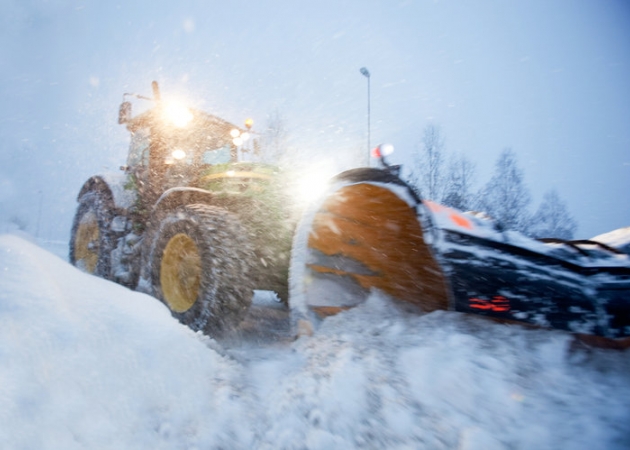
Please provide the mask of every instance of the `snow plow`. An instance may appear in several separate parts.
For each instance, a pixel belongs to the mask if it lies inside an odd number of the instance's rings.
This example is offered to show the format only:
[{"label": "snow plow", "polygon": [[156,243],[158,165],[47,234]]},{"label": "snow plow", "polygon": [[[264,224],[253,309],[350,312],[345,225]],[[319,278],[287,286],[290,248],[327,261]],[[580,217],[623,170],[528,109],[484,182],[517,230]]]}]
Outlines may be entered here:
[{"label": "snow plow", "polygon": [[[70,239],[70,262],[87,272],[155,296],[167,306],[174,317],[192,328],[213,336],[237,327],[249,309],[254,289],[275,291],[294,323],[312,324],[362,303],[374,289],[401,301],[416,305],[424,311],[451,310],[607,338],[628,339],[630,335],[630,256],[617,248],[596,241],[540,242],[501,228],[491,220],[451,209],[423,199],[380,157],[382,168],[361,168],[343,172],[330,181],[326,193],[300,212],[291,198],[282,173],[274,166],[243,160],[244,142],[250,133],[251,121],[241,128],[213,115],[163,102],[156,82],[152,98],[126,93],[119,112],[119,123],[125,125],[131,135],[128,159],[122,173],[93,176],[81,187]],[[129,95],[155,104],[144,113],[133,116]]]},{"label": "snow plow", "polygon": [[363,168],[344,172],[331,181],[328,192],[305,212],[297,231],[293,249],[291,300],[301,319],[313,322],[357,305],[366,299],[371,289],[379,289],[394,298],[417,305],[425,312],[442,309],[486,316],[498,320],[564,330],[579,334],[617,339],[615,346],[629,346],[630,339],[630,255],[598,240],[562,241],[553,239],[533,240],[515,231],[503,230],[496,222],[480,214],[466,213],[423,199],[385,165],[383,169]]}]

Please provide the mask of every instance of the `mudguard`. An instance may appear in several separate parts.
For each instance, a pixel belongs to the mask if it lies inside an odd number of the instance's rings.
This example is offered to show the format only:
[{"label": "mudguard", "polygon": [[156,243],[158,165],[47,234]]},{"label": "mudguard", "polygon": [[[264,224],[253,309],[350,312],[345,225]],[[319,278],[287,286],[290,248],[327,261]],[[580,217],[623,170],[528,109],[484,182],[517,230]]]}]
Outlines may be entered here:
[{"label": "mudguard", "polygon": [[132,187],[132,183],[130,183],[128,175],[120,173],[107,173],[93,176],[84,183],[77,197],[77,201],[84,194],[92,190],[98,190],[103,192],[112,202],[113,207],[123,210],[127,210],[134,205],[137,200],[137,190]]}]

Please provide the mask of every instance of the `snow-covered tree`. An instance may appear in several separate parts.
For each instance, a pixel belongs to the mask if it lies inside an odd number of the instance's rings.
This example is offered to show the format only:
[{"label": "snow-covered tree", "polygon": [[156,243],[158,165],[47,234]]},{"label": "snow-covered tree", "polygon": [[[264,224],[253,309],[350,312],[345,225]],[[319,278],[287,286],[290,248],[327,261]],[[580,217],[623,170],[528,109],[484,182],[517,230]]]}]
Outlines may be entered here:
[{"label": "snow-covered tree", "polygon": [[424,128],[421,143],[421,149],[414,154],[414,167],[410,179],[411,183],[415,185],[420,191],[423,196],[435,201],[441,202],[444,189],[444,183],[445,179],[443,174],[444,158],[443,152],[444,148],[444,139],[439,126],[434,124],[429,124]]},{"label": "snow-covered tree", "polygon": [[527,209],[531,200],[530,193],[524,183],[523,172],[518,166],[515,152],[511,149],[507,148],[502,151],[496,163],[494,172],[491,178],[478,195],[478,208],[492,216],[503,228],[526,232],[529,222],[529,215]]},{"label": "snow-covered tree", "polygon": [[473,186],[476,167],[474,163],[463,155],[452,156],[446,174],[445,190],[443,198],[443,203],[447,206],[453,207],[462,210],[469,210],[473,208],[474,201]]},{"label": "snow-covered tree", "polygon": [[537,211],[532,217],[529,229],[529,234],[536,238],[555,238],[568,240],[572,239],[577,228],[577,223],[574,218],[570,215],[566,204],[560,197],[556,190],[553,189],[546,192],[540,205]]}]

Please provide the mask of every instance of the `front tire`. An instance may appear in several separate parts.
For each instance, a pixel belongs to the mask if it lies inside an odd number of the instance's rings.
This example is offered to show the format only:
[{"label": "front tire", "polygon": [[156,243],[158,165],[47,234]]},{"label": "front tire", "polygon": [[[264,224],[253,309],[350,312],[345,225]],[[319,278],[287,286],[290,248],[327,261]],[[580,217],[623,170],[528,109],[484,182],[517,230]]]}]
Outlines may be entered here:
[{"label": "front tire", "polygon": [[215,336],[238,325],[249,308],[253,294],[253,286],[250,268],[254,255],[245,230],[235,215],[221,208],[200,204],[181,206],[169,213],[157,223],[149,258],[151,281],[154,295],[166,304],[174,317],[194,330]]},{"label": "front tire", "polygon": [[106,196],[97,191],[90,191],[80,197],[78,207],[73,222],[69,247],[69,260],[71,264],[88,273],[108,279],[110,279],[112,242],[110,228],[112,217],[112,211]]}]

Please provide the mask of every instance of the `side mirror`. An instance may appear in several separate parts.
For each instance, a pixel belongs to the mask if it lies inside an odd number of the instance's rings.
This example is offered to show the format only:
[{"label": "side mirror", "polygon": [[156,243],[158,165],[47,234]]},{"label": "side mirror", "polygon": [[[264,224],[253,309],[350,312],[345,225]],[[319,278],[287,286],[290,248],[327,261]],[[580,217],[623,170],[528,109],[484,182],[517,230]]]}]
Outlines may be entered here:
[{"label": "side mirror", "polygon": [[118,124],[122,124],[126,123],[130,121],[132,117],[132,105],[129,101],[124,101],[120,106],[119,111]]}]

